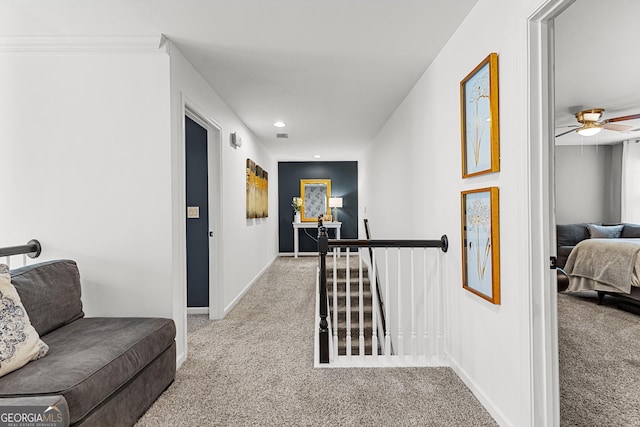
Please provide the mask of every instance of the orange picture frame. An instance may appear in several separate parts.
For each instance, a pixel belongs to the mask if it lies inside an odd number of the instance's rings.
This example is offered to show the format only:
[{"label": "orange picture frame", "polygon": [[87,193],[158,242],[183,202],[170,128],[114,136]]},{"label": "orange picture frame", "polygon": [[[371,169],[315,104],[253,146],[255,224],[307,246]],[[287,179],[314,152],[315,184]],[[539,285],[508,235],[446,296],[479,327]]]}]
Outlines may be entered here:
[{"label": "orange picture frame", "polygon": [[500,304],[500,244],[499,221],[499,187],[489,187],[461,192],[462,266],[463,288],[496,305]]},{"label": "orange picture frame", "polygon": [[462,177],[467,178],[488,173],[498,172],[500,168],[499,90],[498,69],[498,53],[491,53],[462,80],[460,84],[461,131],[462,151]]}]

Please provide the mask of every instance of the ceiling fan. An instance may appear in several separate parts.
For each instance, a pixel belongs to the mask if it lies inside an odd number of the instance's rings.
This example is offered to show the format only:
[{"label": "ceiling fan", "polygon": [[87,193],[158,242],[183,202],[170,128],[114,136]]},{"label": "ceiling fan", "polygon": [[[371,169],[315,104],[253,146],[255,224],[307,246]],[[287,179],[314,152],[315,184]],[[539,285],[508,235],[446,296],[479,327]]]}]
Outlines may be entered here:
[{"label": "ceiling fan", "polygon": [[577,112],[575,116],[580,125],[574,125],[570,126],[577,129],[571,129],[555,136],[558,137],[577,131],[581,136],[592,136],[597,134],[603,129],[621,132],[627,131],[632,128],[632,126],[613,124],[614,122],[618,122],[630,120],[640,119],[640,114],[635,114],[608,119],[600,120],[605,110],[602,108],[596,108]]}]

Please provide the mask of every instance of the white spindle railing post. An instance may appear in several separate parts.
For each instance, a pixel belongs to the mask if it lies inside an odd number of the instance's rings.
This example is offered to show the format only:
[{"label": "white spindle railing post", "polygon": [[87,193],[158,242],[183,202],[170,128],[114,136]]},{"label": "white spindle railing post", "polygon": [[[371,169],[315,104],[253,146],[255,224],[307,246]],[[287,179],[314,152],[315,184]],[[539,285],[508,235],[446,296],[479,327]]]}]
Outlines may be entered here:
[{"label": "white spindle railing post", "polygon": [[438,359],[442,358],[441,357],[442,341],[443,337],[442,324],[442,310],[443,302],[441,299],[443,293],[441,288],[443,283],[441,275],[442,275],[441,262],[441,254],[436,254],[436,277],[437,277],[434,295],[434,301],[437,303],[433,305],[437,308],[437,312],[435,316],[435,326],[437,335],[435,349],[435,354]]},{"label": "white spindle railing post", "polygon": [[391,355],[391,342],[390,335],[391,319],[389,311],[390,306],[389,293],[389,269],[388,248],[384,248],[385,268],[385,303],[384,307],[385,311],[386,328],[385,335],[385,354],[388,359]]},{"label": "white spindle railing post", "polygon": [[427,308],[429,308],[427,271],[427,248],[423,248],[423,303],[424,339],[423,338],[424,352],[425,360],[428,360],[428,356],[430,348],[429,342],[430,338],[429,333],[429,318],[432,311]]},{"label": "white spindle railing post", "polygon": [[358,252],[359,268],[358,285],[359,299],[358,297],[359,305],[359,355],[364,358],[365,352],[364,322],[364,309],[363,286],[363,277],[362,254],[362,248],[358,248]]},{"label": "white spindle railing post", "polygon": [[337,285],[337,265],[336,252],[334,249],[333,254],[333,277],[332,286],[333,292],[332,296],[333,304],[333,342],[334,358],[337,358],[339,353],[338,352],[338,303],[337,292],[338,294]]},{"label": "white spindle railing post", "polygon": [[402,272],[401,263],[401,248],[398,248],[397,255],[397,311],[398,325],[397,329],[398,343],[397,350],[401,360],[403,359],[404,353],[403,333],[401,312],[403,312],[402,308],[402,277],[401,270]]},{"label": "white spindle railing post", "polygon": [[411,248],[410,251],[410,302],[411,324],[411,356],[415,359],[417,351],[416,348],[417,333],[416,328],[416,314],[415,287],[415,267],[414,256],[415,248]]},{"label": "white spindle railing post", "polygon": [[370,277],[370,284],[372,299],[372,336],[371,340],[372,350],[372,356],[377,359],[378,351],[377,322],[377,310],[379,307],[377,295],[377,284],[376,280],[377,276],[376,271],[376,267],[375,254],[372,248],[371,254],[372,274]]},{"label": "white spindle railing post", "polygon": [[346,281],[345,285],[346,289],[346,339],[346,355],[350,357],[352,352],[351,345],[351,306],[350,283],[350,249],[351,248],[347,247],[346,256]]},{"label": "white spindle railing post", "polygon": [[29,258],[27,254],[17,254],[15,255],[8,255],[4,257],[4,264],[6,264],[11,270],[12,261],[14,261],[18,264],[16,268],[21,267],[27,266],[29,262]]}]

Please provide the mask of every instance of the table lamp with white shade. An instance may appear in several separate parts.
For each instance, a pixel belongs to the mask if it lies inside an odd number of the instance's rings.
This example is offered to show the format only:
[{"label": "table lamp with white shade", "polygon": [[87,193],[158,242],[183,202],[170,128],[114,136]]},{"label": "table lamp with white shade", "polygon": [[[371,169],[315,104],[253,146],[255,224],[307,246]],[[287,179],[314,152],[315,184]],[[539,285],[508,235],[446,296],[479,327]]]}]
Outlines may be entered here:
[{"label": "table lamp with white shade", "polygon": [[334,208],[334,222],[338,222],[337,208],[342,208],[343,206],[343,198],[341,197],[331,197],[330,196],[329,203],[330,208]]}]

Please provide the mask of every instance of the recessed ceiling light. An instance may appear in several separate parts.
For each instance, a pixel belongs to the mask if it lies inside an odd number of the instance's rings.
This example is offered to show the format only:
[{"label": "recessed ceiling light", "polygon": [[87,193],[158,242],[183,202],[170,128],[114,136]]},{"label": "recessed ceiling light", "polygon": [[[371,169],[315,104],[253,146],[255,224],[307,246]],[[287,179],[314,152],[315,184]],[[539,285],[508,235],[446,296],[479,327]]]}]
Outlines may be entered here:
[{"label": "recessed ceiling light", "polygon": [[322,157],[318,154],[317,154],[312,157],[316,159],[318,159]]},{"label": "recessed ceiling light", "polygon": [[273,123],[273,126],[280,128],[282,128],[286,126],[286,123],[285,123],[281,121],[278,121]]}]

